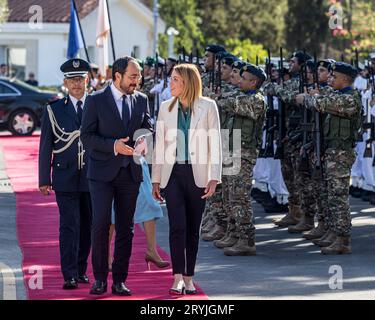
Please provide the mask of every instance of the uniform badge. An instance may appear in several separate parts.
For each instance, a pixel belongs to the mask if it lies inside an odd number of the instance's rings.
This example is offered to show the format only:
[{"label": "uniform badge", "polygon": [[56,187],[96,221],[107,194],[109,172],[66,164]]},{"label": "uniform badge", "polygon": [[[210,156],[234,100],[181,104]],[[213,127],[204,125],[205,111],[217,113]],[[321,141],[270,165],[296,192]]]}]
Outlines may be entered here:
[{"label": "uniform badge", "polygon": [[73,63],[73,67],[75,68],[79,68],[80,64],[80,61],[78,60],[74,60]]}]

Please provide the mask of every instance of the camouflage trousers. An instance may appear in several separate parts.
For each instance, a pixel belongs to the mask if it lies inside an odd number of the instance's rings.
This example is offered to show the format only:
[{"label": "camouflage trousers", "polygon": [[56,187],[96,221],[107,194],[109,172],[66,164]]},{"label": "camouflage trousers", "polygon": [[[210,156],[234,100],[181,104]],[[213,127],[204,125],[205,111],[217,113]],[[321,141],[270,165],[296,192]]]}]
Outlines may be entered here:
[{"label": "camouflage trousers", "polygon": [[325,157],[324,162],[325,168],[324,175],[327,191],[327,201],[328,215],[327,220],[329,229],[338,236],[350,236],[351,230],[351,221],[349,199],[349,188],[351,168],[355,160],[355,154],[354,150],[327,149],[325,152]]},{"label": "camouflage trousers", "polygon": [[[326,228],[328,228],[329,218],[328,196],[327,184],[324,178],[323,178],[318,181],[317,186],[317,195],[318,193],[317,202],[317,211],[316,215],[318,222],[323,222]],[[323,170],[323,172],[323,177],[325,174]]]},{"label": "camouflage trousers", "polygon": [[289,193],[288,202],[289,206],[290,205],[300,206],[300,188],[301,184],[300,179],[301,178],[298,172],[298,164],[300,145],[298,142],[298,146],[294,146],[289,143],[286,143],[285,148],[284,159],[281,159],[281,167],[283,178]]},{"label": "camouflage trousers", "polygon": [[[296,174],[298,176],[299,186],[299,191],[301,210],[305,215],[307,217],[313,218],[317,215],[319,221],[319,215],[322,215],[321,219],[324,219],[325,213],[324,201],[322,201],[321,196],[324,187],[323,176],[314,178],[314,176],[316,161],[315,156],[313,152],[308,152],[308,165],[309,167],[307,172],[305,172],[298,170]],[[296,160],[297,168],[300,168],[302,158],[299,155]]]},{"label": "camouflage trousers", "polygon": [[218,184],[215,192],[213,196],[206,201],[206,206],[205,215],[207,214],[208,215],[215,220],[216,224],[224,228],[225,230],[227,227],[227,214],[224,208],[222,196],[223,190],[225,186],[224,185],[224,177],[222,183],[223,184]]},{"label": "camouflage trousers", "polygon": [[257,156],[257,151],[243,150],[241,152],[241,161],[235,162],[241,165],[238,174],[229,176],[226,177],[227,187],[223,195],[225,205],[223,206],[228,208],[228,226],[227,231],[233,236],[243,239],[247,239],[251,243],[255,242],[255,229],[253,221],[253,212],[250,195],[252,185],[253,169],[255,165]]}]

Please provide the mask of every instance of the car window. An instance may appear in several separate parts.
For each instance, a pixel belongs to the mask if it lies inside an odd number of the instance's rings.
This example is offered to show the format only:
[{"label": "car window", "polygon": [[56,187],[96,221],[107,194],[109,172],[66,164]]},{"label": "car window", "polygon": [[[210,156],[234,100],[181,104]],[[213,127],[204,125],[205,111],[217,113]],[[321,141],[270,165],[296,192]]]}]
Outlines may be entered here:
[{"label": "car window", "polygon": [[17,94],[17,92],[9,87],[1,83],[0,84],[0,95],[13,94]]},{"label": "car window", "polygon": [[16,84],[28,90],[36,92],[40,92],[42,91],[37,88],[38,87],[32,86],[20,80],[16,79],[12,79],[11,82]]}]

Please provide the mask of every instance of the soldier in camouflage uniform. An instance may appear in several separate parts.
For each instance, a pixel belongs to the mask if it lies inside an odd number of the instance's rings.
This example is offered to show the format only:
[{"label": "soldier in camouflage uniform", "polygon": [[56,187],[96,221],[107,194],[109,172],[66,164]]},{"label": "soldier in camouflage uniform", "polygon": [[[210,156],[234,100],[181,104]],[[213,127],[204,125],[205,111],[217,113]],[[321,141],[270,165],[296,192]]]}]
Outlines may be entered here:
[{"label": "soldier in camouflage uniform", "polygon": [[203,93],[205,88],[209,88],[210,86],[210,82],[211,74],[210,76],[213,67],[215,63],[215,57],[218,53],[226,51],[224,47],[220,45],[210,45],[206,47],[206,49],[204,59],[204,65],[205,71],[202,75],[202,79]]},{"label": "soldier in camouflage uniform", "polygon": [[288,203],[289,207],[289,211],[287,215],[280,220],[274,222],[278,227],[295,227],[295,225],[300,224],[297,229],[292,229],[300,232],[309,230],[314,227],[310,223],[306,223],[306,217],[303,216],[300,222],[301,212],[300,205],[301,205],[299,192],[302,186],[301,177],[298,170],[298,163],[300,155],[300,151],[302,144],[302,136],[300,128],[301,119],[301,108],[296,104],[295,97],[300,93],[300,75],[301,69],[304,63],[312,57],[300,51],[296,51],[292,56],[289,65],[289,71],[291,79],[278,85],[273,83],[267,84],[264,89],[266,95],[277,95],[285,104],[285,114],[287,121],[286,126],[288,135],[284,150],[284,157],[281,161],[283,177],[289,193]]},{"label": "soldier in camouflage uniform", "polygon": [[[315,217],[318,222],[317,226],[308,232],[304,233],[303,238],[310,240],[317,239],[323,236],[326,232],[328,228],[328,198],[326,185],[324,179],[321,177],[319,177],[316,184],[311,192],[316,200],[316,213]],[[328,84],[328,80],[330,73],[329,68],[335,61],[331,59],[326,59],[318,62],[318,68],[317,72],[318,76],[319,91],[320,95],[324,95],[328,94],[334,90]],[[321,120],[323,123],[327,114],[321,114]],[[311,158],[316,161],[315,157]],[[310,165],[314,166],[315,162]],[[324,167],[321,169],[324,170]],[[324,171],[323,174],[324,177]]]},{"label": "soldier in camouflage uniform", "polygon": [[[265,107],[264,96],[258,91],[266,78],[264,71],[260,68],[254,65],[247,64],[241,70],[240,74],[242,78],[240,84],[241,94],[234,98],[234,102],[230,105],[233,116],[227,125],[230,130],[230,146],[233,150],[233,165],[237,167],[236,174],[227,176],[229,194],[228,209],[229,217],[228,228],[234,228],[233,232],[235,237],[233,242],[224,247],[224,254],[229,256],[244,255],[256,255],[255,240],[255,228],[253,222],[253,215],[250,196],[252,183],[252,172],[258,155],[265,112]],[[241,146],[239,150],[233,148],[233,140],[234,130],[240,130],[241,138]]]},{"label": "soldier in camouflage uniform", "polygon": [[355,159],[354,145],[357,139],[359,130],[361,126],[361,102],[359,92],[352,88],[353,83],[358,71],[351,65],[341,62],[337,62],[332,65],[332,86],[335,90],[328,94],[322,95],[317,92],[312,92],[310,95],[304,94],[297,96],[298,103],[304,101],[305,106],[310,109],[315,109],[322,113],[327,115],[325,119],[323,127],[324,137],[324,178],[326,185],[328,198],[327,205],[329,211],[328,226],[328,230],[323,237],[312,241],[322,247],[321,252],[324,254],[342,254],[351,253],[351,222],[349,202],[349,189],[350,171]]},{"label": "soldier in camouflage uniform", "polygon": [[[221,112],[220,116],[221,122],[221,128],[225,134],[224,137],[231,131],[233,122],[234,112],[234,107],[236,99],[239,95],[242,95],[239,85],[240,81],[236,81],[238,76],[241,80],[240,73],[241,69],[246,66],[246,62],[238,60],[231,65],[232,70],[230,74],[230,83],[228,83],[222,88],[220,96],[217,100],[218,107]],[[229,197],[230,191],[228,187],[228,176],[223,174],[222,181],[221,192],[217,192],[217,198],[220,198],[222,214],[219,215],[226,218],[224,219],[227,223],[224,236],[215,240],[214,245],[219,248],[223,248],[229,246],[231,246],[237,242],[237,237],[235,233],[235,222],[234,218],[230,216]],[[229,147],[229,142],[225,145],[226,139],[223,138],[223,166],[231,166],[229,157],[233,156]],[[232,141],[233,135],[228,138]],[[231,62],[227,60],[225,62],[229,64]],[[236,85],[232,84],[236,82]]]},{"label": "soldier in camouflage uniform", "polygon": [[[207,207],[210,208],[210,216],[215,225],[207,225],[211,229],[205,228],[202,229],[202,239],[206,241],[211,241],[218,240],[224,237],[227,229],[227,222],[228,214],[225,209],[224,199],[223,194],[228,193],[224,190],[227,188],[226,177],[223,176],[222,183],[213,196],[209,199]],[[238,94],[238,90],[230,83],[231,78],[232,66],[237,59],[234,55],[226,54],[221,60],[222,67],[221,70],[221,79],[220,92],[216,93],[209,91],[207,95],[211,98],[216,100],[220,114],[221,124],[221,129],[226,129],[226,123],[227,115],[224,109],[223,105],[228,97]]]},{"label": "soldier in camouflage uniform", "polygon": [[[217,54],[221,52],[226,52],[224,47],[220,45],[207,45],[204,58],[204,65],[205,71],[202,75],[202,87],[204,96],[210,96],[211,98],[215,98],[215,93],[212,92],[211,83],[211,77],[212,73],[211,73],[214,63],[216,63],[215,59]],[[210,210],[213,209],[212,205],[217,197],[214,196],[207,200],[205,210],[202,219],[202,225],[201,232],[202,234],[206,233],[210,231],[214,228],[216,223]],[[216,194],[221,194],[221,185],[219,184],[215,193]]]},{"label": "soldier in camouflage uniform", "polygon": [[150,98],[153,98],[153,95],[150,94],[150,90],[154,87],[154,79],[155,67],[154,69],[155,63],[155,59],[152,58],[148,56],[144,62],[143,83],[141,90],[144,93],[148,96],[150,102]]}]

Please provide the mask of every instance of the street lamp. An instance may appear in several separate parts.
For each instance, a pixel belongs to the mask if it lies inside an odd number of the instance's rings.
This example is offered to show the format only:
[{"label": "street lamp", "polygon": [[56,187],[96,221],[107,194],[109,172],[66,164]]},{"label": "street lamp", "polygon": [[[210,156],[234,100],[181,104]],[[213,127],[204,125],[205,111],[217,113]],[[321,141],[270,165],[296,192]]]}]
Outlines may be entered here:
[{"label": "street lamp", "polygon": [[169,57],[173,56],[174,46],[174,36],[180,35],[179,34],[179,33],[175,28],[171,27],[170,26],[167,30],[167,34],[169,38],[168,39],[168,55]]}]

